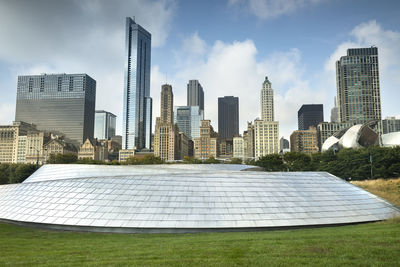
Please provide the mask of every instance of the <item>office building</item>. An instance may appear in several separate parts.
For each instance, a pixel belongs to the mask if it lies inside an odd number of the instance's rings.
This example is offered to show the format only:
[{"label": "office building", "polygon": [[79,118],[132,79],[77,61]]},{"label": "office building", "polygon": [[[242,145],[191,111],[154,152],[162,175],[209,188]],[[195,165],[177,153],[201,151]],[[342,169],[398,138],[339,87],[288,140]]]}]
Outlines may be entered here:
[{"label": "office building", "polygon": [[387,117],[386,119],[382,120],[382,130],[383,134],[385,134],[395,132],[399,132],[400,130],[400,119],[396,119],[396,117]]},{"label": "office building", "polygon": [[318,123],[322,122],[324,121],[323,110],[323,105],[321,104],[306,104],[301,106],[301,107],[298,111],[298,130],[308,130],[310,126],[315,127],[317,127]]},{"label": "office building", "polygon": [[173,109],[173,97],[172,86],[167,84],[163,84],[161,90],[160,117],[156,117],[156,121],[154,137],[154,155],[159,157],[164,160],[169,161],[180,159],[181,154],[179,150],[179,130],[176,124],[174,124]]},{"label": "office building", "polygon": [[311,126],[308,130],[298,130],[293,132],[290,137],[290,151],[293,152],[300,152],[305,153],[310,155],[319,151],[317,133],[317,131],[315,127]]},{"label": "office building", "polygon": [[330,116],[331,122],[335,123],[339,122],[339,109],[337,103],[337,99],[335,95],[334,102],[334,106],[331,110],[331,118]]},{"label": "office building", "polygon": [[202,87],[198,80],[189,80],[189,82],[187,85],[187,106],[199,106],[200,110],[200,111],[204,113],[204,92]]},{"label": "office building", "polygon": [[379,79],[378,50],[377,46],[368,48],[356,48],[347,50],[347,55],[340,58],[336,63],[337,98],[339,110],[339,122],[351,122],[361,124],[373,120],[381,120],[381,110],[380,87]]},{"label": "office building", "polygon": [[289,152],[290,150],[289,141],[283,137],[282,136],[280,140],[279,153],[283,154],[281,153]]},{"label": "office building", "polygon": [[279,122],[274,121],[254,120],[255,138],[255,158],[258,159],[263,156],[270,154],[274,154],[279,153]]},{"label": "office building", "polygon": [[218,134],[214,131],[210,120],[202,120],[201,122],[200,133],[200,137],[196,138],[194,138],[194,157],[198,159],[207,159],[211,157],[217,158],[219,156],[218,153]]},{"label": "office building", "polygon": [[199,106],[174,106],[174,113],[173,111],[174,119],[174,123],[178,125],[179,131],[184,133],[189,139],[193,140],[193,138],[200,137],[200,130],[201,120],[204,120],[203,112],[201,111]]},{"label": "office building", "polygon": [[96,110],[95,115],[95,123],[94,138],[96,138],[100,140],[108,140],[115,136],[116,128],[116,116],[110,112],[109,112],[102,110]]},{"label": "office building", "polygon": [[233,137],[239,135],[239,98],[231,96],[227,96],[223,97],[218,97],[218,130],[220,140],[228,139],[232,140]]},{"label": "office building", "polygon": [[124,89],[123,118],[122,141],[122,148],[130,150],[133,149],[138,150],[147,149],[151,149],[152,117],[152,100],[150,96],[150,80],[151,46],[151,34],[138,24],[132,18],[126,17],[126,41]]},{"label": "office building", "polygon": [[274,121],[274,104],[272,84],[266,76],[265,80],[262,85],[261,94],[261,120],[257,119],[254,122],[254,154],[255,160],[263,156],[279,152],[279,122]]},{"label": "office building", "polygon": [[13,125],[4,125],[0,126],[0,163],[24,163],[26,155],[26,136],[29,131],[36,131],[35,125],[30,124],[23,122],[13,122]]},{"label": "office building", "polygon": [[18,76],[18,80],[15,121],[22,121],[28,123],[35,124],[39,131],[53,132],[63,136],[69,139],[76,144],[81,144],[87,138],[92,138],[94,130],[95,105],[96,93],[96,81],[86,74],[45,74],[41,75]]}]

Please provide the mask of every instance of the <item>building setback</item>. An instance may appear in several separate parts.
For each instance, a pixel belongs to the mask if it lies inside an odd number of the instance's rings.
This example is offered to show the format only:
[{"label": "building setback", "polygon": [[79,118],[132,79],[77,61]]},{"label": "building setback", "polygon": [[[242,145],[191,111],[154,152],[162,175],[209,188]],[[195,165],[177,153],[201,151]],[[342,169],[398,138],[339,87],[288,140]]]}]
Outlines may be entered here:
[{"label": "building setback", "polygon": [[336,63],[337,98],[339,111],[339,122],[353,122],[358,124],[367,122],[373,120],[381,120],[381,104],[379,78],[378,55],[378,47],[371,47],[369,48],[356,48],[347,50],[347,55],[340,58]]},{"label": "building setback", "polygon": [[187,150],[187,141],[181,145],[180,141],[180,137],[179,132],[177,125],[172,122],[174,121],[173,114],[173,97],[172,86],[167,84],[163,84],[161,91],[160,116],[156,118],[156,121],[154,137],[154,155],[159,157],[164,160],[169,161],[180,159],[181,155],[181,151],[179,151],[179,147],[186,144],[186,152]]},{"label": "building setback", "polygon": [[218,131],[220,140],[227,139],[232,140],[234,136],[239,136],[239,98],[231,96],[218,97]]},{"label": "building setback", "polygon": [[77,145],[82,143],[87,138],[93,138],[96,91],[96,81],[86,74],[45,74],[39,75],[18,76],[18,80],[15,121],[21,121],[37,125],[38,130],[43,131],[47,131],[63,135]]},{"label": "building setback", "polygon": [[187,106],[199,106],[200,110],[200,111],[204,113],[204,92],[202,87],[198,80],[189,80],[189,82],[187,85]]},{"label": "building setback", "polygon": [[323,110],[323,105],[321,104],[304,104],[298,111],[298,130],[308,130],[310,126],[311,126],[316,128],[318,124],[319,123],[324,121]]},{"label": "building setback", "polygon": [[96,138],[100,140],[106,140],[110,139],[115,136],[116,126],[116,117],[113,113],[102,110],[96,110],[95,115],[95,123],[94,138]]},{"label": "building setback", "polygon": [[138,150],[151,148],[152,116],[152,100],[150,96],[150,75],[151,53],[151,34],[129,17],[126,17],[126,41],[125,64],[124,91],[123,116],[122,143],[122,149],[134,149]]}]

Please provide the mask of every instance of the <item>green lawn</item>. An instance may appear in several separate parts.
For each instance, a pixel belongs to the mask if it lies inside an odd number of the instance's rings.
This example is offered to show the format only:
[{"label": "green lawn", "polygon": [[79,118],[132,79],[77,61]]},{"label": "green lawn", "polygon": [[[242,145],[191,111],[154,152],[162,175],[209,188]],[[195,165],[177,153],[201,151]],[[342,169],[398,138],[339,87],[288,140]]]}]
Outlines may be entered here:
[{"label": "green lawn", "polygon": [[68,266],[129,265],[168,265],[179,266],[183,265],[222,266],[248,265],[265,266],[277,265],[282,266],[305,265],[348,266],[400,266],[400,220],[391,220],[386,222],[337,227],[306,229],[256,232],[228,233],[176,234],[112,234],[90,233],[62,232],[41,230],[0,223],[0,266],[7,265],[11,266],[28,265]]}]

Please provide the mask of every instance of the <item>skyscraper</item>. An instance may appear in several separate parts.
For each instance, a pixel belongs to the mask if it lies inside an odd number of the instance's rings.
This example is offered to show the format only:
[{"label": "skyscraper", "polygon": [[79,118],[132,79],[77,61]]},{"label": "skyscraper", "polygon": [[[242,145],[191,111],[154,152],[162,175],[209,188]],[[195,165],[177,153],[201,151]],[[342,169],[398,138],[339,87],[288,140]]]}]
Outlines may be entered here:
[{"label": "skyscraper", "polygon": [[107,140],[110,139],[115,136],[116,124],[116,116],[110,112],[109,112],[102,110],[96,110],[95,115],[95,123],[94,138]]},{"label": "skyscraper", "polygon": [[18,80],[15,121],[21,121],[35,124],[38,130],[62,134],[77,145],[81,145],[86,138],[93,138],[95,110],[96,88],[96,81],[86,74],[45,74],[41,75],[19,76]]},{"label": "skyscraper", "polygon": [[254,154],[256,159],[269,154],[278,153],[279,151],[279,122],[274,121],[274,105],[272,84],[266,76],[265,80],[262,85],[261,94],[261,114],[262,120],[254,120]]},{"label": "skyscraper", "polygon": [[199,106],[174,106],[174,123],[178,124],[179,131],[183,132],[189,139],[193,140],[193,138],[200,137],[200,132],[201,120],[204,120],[203,114],[200,110]]},{"label": "skyscraper", "polygon": [[203,112],[204,114],[204,92],[202,87],[198,80],[189,80],[189,82],[187,85],[187,106],[199,106],[202,113]]},{"label": "skyscraper", "polygon": [[163,84],[161,90],[160,117],[156,117],[156,121],[154,137],[154,155],[159,157],[164,160],[169,161],[178,159],[182,156],[180,150],[179,152],[180,139],[178,127],[174,124],[173,109],[173,97],[172,86],[167,84]]},{"label": "skyscraper", "polygon": [[308,104],[306,105],[302,105],[302,106],[298,111],[298,130],[308,130],[310,126],[312,126],[316,128],[318,124],[319,123],[324,121],[323,112],[323,105],[321,104]]},{"label": "skyscraper", "polygon": [[122,149],[134,149],[138,150],[151,148],[152,106],[152,100],[150,96],[150,73],[151,51],[151,34],[139,25],[135,23],[136,22],[127,16],[126,21],[126,43],[125,66],[124,89],[123,120],[123,129],[122,134],[123,140]]},{"label": "skyscraper", "polygon": [[261,119],[265,121],[274,121],[274,106],[273,91],[271,82],[269,81],[267,75],[262,85],[261,96]]},{"label": "skyscraper", "polygon": [[218,131],[220,139],[233,139],[233,137],[239,135],[239,98],[231,96],[227,96],[223,97],[218,97]]},{"label": "skyscraper", "polygon": [[373,120],[381,120],[381,108],[380,91],[379,78],[378,55],[378,48],[374,47],[368,48],[356,48],[347,50],[347,55],[340,58],[336,63],[337,87],[337,98],[339,110],[339,118],[340,122],[347,122],[362,123]]}]

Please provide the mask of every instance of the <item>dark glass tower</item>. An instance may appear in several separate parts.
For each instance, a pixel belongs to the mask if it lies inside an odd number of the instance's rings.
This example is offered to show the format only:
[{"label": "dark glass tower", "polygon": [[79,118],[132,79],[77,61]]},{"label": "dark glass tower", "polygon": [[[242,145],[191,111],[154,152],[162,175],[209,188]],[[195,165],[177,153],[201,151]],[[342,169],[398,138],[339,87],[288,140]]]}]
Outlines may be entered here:
[{"label": "dark glass tower", "polygon": [[96,110],[95,113],[95,123],[94,138],[108,140],[115,136],[116,120],[116,116],[110,112],[109,112],[102,110]]},{"label": "dark glass tower", "polygon": [[136,149],[138,150],[151,148],[152,107],[152,100],[150,97],[150,74],[151,52],[151,34],[139,25],[135,23],[136,22],[127,16],[126,21],[126,43],[125,66],[124,89],[123,118],[122,145],[122,149]]},{"label": "dark glass tower", "polygon": [[239,134],[239,101],[238,97],[228,96],[223,97],[218,97],[218,131],[220,139],[231,139]]},{"label": "dark glass tower", "polygon": [[200,107],[200,111],[204,113],[204,92],[202,87],[198,80],[189,80],[189,82],[187,85],[187,106],[198,106]]},{"label": "dark glass tower", "polygon": [[96,88],[96,81],[86,74],[45,74],[41,75],[19,76],[18,79],[15,121],[21,121],[35,124],[39,130],[52,132],[63,135],[77,145],[81,144],[88,138],[93,138],[95,110]]},{"label": "dark glass tower", "polygon": [[317,127],[318,123],[319,123],[324,121],[323,110],[323,105],[321,104],[305,104],[307,105],[302,105],[302,106],[298,111],[298,130],[308,130],[310,126],[312,126]]},{"label": "dark glass tower", "polygon": [[379,78],[378,55],[378,47],[371,47],[369,48],[356,48],[347,50],[347,55],[342,57],[336,62],[337,88],[337,99],[339,110],[339,118],[340,122],[364,123],[373,120],[381,120],[381,110],[380,89]]}]

